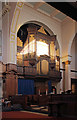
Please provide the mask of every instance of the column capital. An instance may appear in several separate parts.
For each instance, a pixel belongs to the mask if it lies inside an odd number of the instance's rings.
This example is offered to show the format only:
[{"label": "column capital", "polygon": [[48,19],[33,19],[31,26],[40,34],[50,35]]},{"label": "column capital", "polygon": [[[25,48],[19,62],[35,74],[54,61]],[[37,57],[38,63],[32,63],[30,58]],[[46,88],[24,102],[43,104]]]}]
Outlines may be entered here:
[{"label": "column capital", "polygon": [[62,59],[62,63],[69,64],[71,63],[71,57],[73,56],[69,55],[65,55],[67,56],[62,56],[61,59]]},{"label": "column capital", "polygon": [[71,61],[67,60],[69,61],[65,61],[66,66],[67,65],[71,63]]}]

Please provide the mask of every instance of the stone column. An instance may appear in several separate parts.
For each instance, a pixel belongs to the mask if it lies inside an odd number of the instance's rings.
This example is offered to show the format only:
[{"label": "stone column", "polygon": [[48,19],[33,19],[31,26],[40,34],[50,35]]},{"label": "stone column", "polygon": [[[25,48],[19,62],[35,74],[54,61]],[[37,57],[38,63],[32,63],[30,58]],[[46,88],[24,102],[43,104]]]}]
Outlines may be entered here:
[{"label": "stone column", "polygon": [[[77,34],[76,32],[75,41],[75,70],[77,70]],[[77,78],[77,73],[75,73],[75,78]]]},{"label": "stone column", "polygon": [[65,91],[70,90],[71,90],[71,82],[70,69],[70,65],[71,61],[66,61],[65,64]]},{"label": "stone column", "polygon": [[2,89],[3,87],[2,74],[3,70],[2,67],[2,63],[0,61],[0,120],[1,120],[2,116],[2,105],[1,101],[2,103],[1,98],[4,96],[2,95],[3,93]]},{"label": "stone column", "polygon": [[[65,91],[65,70],[63,70],[63,77],[62,75],[63,79],[63,91]],[[62,65],[63,69],[65,69],[65,62],[63,62]]]},{"label": "stone column", "polygon": [[64,67],[65,69],[63,77],[63,89],[64,91],[71,90],[71,70],[70,72],[71,68],[70,70],[71,66],[70,64],[71,62],[71,56],[69,55],[62,57],[62,63],[64,63]]}]

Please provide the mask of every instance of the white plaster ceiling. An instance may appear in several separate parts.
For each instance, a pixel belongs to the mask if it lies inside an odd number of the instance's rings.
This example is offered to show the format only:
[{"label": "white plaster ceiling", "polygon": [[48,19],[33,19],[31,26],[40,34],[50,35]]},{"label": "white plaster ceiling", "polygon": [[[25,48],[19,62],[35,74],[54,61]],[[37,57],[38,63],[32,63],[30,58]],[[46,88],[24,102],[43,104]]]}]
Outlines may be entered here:
[{"label": "white plaster ceiling", "polygon": [[50,15],[55,9],[56,8],[52,7],[49,5],[45,3],[38,8]]},{"label": "white plaster ceiling", "polygon": [[66,17],[66,15],[60,12],[59,13],[55,15],[55,17],[61,20],[65,19]]},{"label": "white plaster ceiling", "polygon": [[58,20],[61,22],[68,16],[66,15],[55,8],[45,2],[40,2],[42,3],[38,2],[28,2],[30,3],[25,3],[30,6],[38,11],[39,11],[45,14]]},{"label": "white plaster ceiling", "polygon": [[37,2],[29,2],[29,5],[30,3],[33,7],[36,3]]}]

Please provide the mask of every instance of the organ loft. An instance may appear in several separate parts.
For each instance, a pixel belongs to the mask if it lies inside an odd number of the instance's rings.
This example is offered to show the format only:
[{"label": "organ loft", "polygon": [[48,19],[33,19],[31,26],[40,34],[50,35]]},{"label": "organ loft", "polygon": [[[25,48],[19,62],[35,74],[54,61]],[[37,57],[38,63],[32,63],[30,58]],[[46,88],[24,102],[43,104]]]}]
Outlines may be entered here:
[{"label": "organ loft", "polygon": [[[59,83],[61,79],[60,65],[60,61],[59,52],[58,46],[56,42],[56,35],[49,35],[47,31],[42,27],[44,26],[40,26],[36,24],[34,24],[30,23],[32,24],[27,24],[22,26],[19,30],[17,35],[17,65],[9,64],[7,64],[6,68],[7,68],[4,74],[6,77],[6,79],[4,83],[8,85],[8,88],[7,86],[5,91],[5,86],[4,88],[4,95],[6,96],[18,94],[46,94],[51,93],[54,85],[57,85],[58,81]],[[10,81],[9,75],[11,74],[13,78],[14,76],[13,81],[12,80],[12,78]],[[24,29],[26,30],[22,31],[21,31],[22,29],[22,28],[26,28]],[[11,87],[11,81],[13,84]],[[25,34],[23,38],[23,36],[24,32]],[[21,34],[19,34],[20,32],[20,30],[21,32]],[[6,94],[5,92],[6,91]]]}]

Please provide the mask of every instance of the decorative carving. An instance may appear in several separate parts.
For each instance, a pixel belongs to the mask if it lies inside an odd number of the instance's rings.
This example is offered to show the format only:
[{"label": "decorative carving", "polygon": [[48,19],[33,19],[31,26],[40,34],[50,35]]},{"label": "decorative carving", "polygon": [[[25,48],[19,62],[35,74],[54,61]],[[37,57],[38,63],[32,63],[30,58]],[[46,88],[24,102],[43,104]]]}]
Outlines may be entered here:
[{"label": "decorative carving", "polygon": [[37,61],[35,60],[37,59],[30,59],[29,62],[30,65],[33,66],[35,65]]},{"label": "decorative carving", "polygon": [[53,70],[55,67],[55,63],[51,63],[49,64],[51,69]]},{"label": "decorative carving", "polygon": [[43,25],[38,31],[38,32],[42,32],[40,33],[46,34],[45,29],[44,31]]},{"label": "decorative carving", "polygon": [[17,37],[17,46],[23,47],[23,42],[19,39],[21,38]]}]

